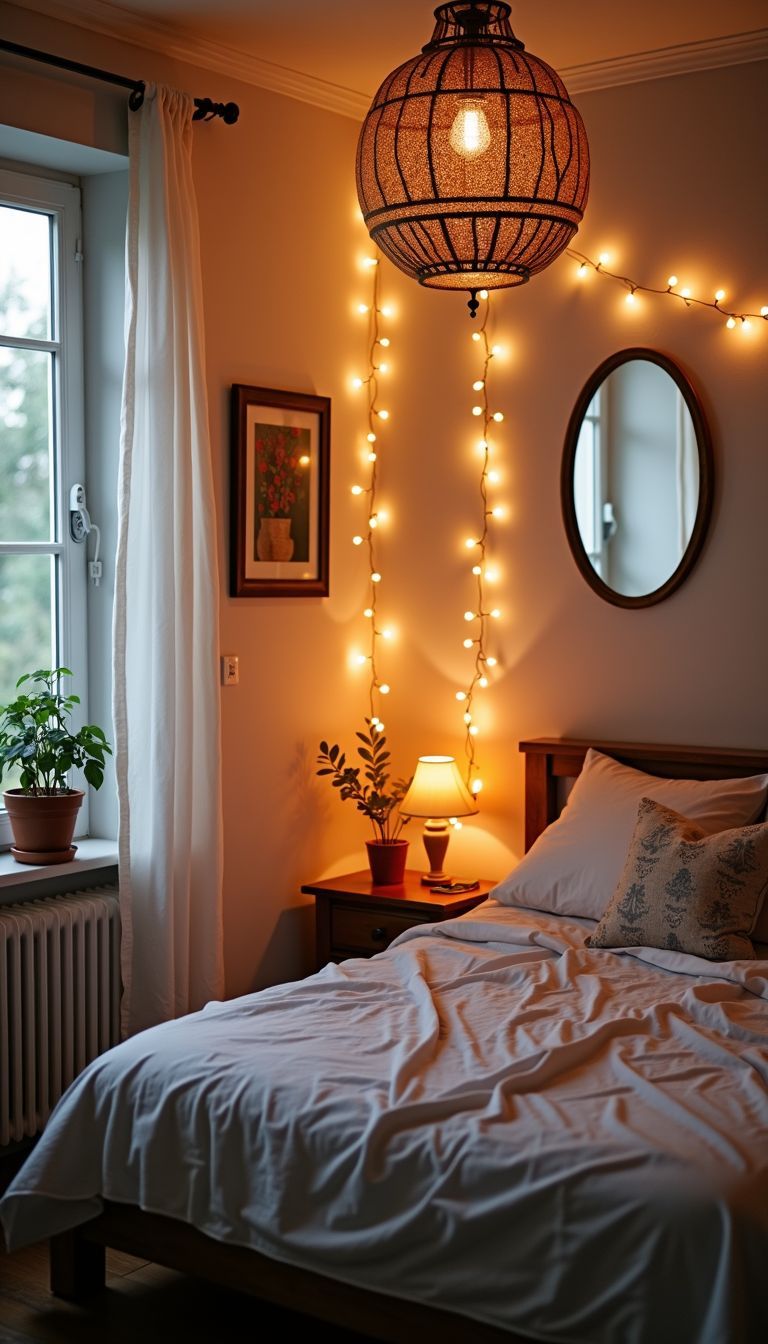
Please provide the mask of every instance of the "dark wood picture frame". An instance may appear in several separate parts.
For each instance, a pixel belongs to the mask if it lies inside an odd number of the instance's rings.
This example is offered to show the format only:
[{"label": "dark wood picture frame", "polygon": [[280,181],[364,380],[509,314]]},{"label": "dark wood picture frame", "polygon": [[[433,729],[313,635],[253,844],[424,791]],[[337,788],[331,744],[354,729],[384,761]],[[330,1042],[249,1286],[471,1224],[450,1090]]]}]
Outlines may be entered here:
[{"label": "dark wood picture frame", "polygon": [[[596,594],[611,604],[626,608],[644,608],[663,601],[682,585],[693,569],[704,546],[712,513],[714,494],[714,458],[710,430],[700,397],[687,376],[672,357],[651,348],[635,347],[616,352],[600,364],[587,381],[579,395],[568,423],[561,467],[561,506],[564,525],[571,552],[582,575]],[[610,587],[594,569],[583,544],[576,515],[573,483],[575,459],[583,419],[596,391],[615,368],[633,360],[642,360],[656,364],[672,378],[686,403],[693,425],[698,449],[699,493],[695,522],[687,546],[678,566],[666,581],[652,592],[636,596],[625,595]]]},{"label": "dark wood picture frame", "polygon": [[[231,389],[231,454],[230,595],[237,597],[327,597],[329,592],[330,449],[331,401],[328,397],[236,384]],[[289,534],[296,523],[289,518],[282,539],[259,541],[265,522],[285,521],[286,500],[277,519],[259,515],[256,456],[260,442],[249,443],[249,425],[254,428],[254,416],[261,407],[265,413],[266,428],[279,434],[282,428],[302,438],[301,446],[312,444],[311,450],[296,455],[299,462],[306,462],[310,474],[302,505],[306,516],[302,522],[307,555],[292,561],[295,539]],[[288,469],[299,479],[294,462]],[[257,545],[267,552],[257,554]]]}]

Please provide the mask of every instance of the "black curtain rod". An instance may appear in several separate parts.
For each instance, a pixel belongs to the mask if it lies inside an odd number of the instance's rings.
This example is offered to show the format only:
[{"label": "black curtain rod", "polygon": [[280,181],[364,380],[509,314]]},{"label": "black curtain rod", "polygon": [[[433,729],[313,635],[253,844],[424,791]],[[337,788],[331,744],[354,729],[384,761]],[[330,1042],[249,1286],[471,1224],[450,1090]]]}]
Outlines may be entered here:
[{"label": "black curtain rod", "polygon": [[[144,81],[137,81],[88,65],[12,42],[5,39],[0,39],[0,49],[11,54],[69,71],[90,78],[113,84],[130,90],[128,102],[132,110],[138,110],[144,101],[146,86]],[[194,98],[195,110],[192,119],[198,121],[220,118],[228,125],[234,124],[239,118],[239,107],[235,102],[217,103],[208,98]]]}]

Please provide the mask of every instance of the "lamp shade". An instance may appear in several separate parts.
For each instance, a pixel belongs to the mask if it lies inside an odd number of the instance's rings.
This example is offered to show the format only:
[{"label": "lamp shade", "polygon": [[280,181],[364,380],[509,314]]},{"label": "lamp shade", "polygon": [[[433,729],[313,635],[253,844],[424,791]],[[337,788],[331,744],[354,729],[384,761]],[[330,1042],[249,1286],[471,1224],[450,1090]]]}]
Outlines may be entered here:
[{"label": "lamp shade", "polygon": [[454,758],[449,756],[422,756],[418,761],[411,784],[400,806],[401,813],[408,816],[427,818],[445,818],[472,815],[479,811],[475,800],[462,779]]},{"label": "lamp shade", "polygon": [[510,28],[508,3],[456,0],[435,9],[435,32],[421,54],[405,62],[384,80],[363,123],[357,150],[357,187],[361,209],[372,239],[397,267],[426,286],[445,289],[490,289],[520,285],[555,260],[574,235],[583,216],[589,188],[589,150],[583,122],[558,74],[546,62],[528,53]]}]

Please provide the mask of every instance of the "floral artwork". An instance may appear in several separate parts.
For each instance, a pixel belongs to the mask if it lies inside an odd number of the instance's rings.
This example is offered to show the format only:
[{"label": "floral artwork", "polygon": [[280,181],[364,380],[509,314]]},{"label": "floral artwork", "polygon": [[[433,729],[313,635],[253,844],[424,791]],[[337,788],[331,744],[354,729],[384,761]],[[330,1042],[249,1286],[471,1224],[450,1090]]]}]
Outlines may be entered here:
[{"label": "floral artwork", "polygon": [[292,559],[305,562],[309,556],[309,515],[310,431],[305,428],[258,423],[254,427],[256,502],[256,515],[258,519],[290,519],[290,536],[293,542]]}]

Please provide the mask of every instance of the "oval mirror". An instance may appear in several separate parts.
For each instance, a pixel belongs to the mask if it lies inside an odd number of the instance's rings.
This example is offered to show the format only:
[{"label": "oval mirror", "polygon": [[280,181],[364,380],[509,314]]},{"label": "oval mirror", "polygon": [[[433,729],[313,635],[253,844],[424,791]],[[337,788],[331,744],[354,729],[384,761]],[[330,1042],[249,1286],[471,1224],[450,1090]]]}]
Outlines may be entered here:
[{"label": "oval mirror", "polygon": [[591,587],[607,601],[626,607],[650,606],[669,596],[688,576],[703,546],[712,506],[713,466],[711,439],[701,404],[685,375],[670,358],[650,349],[636,348],[617,352],[596,369],[583,389],[569,421],[562,463],[561,490],[564,525],[576,563]]}]

